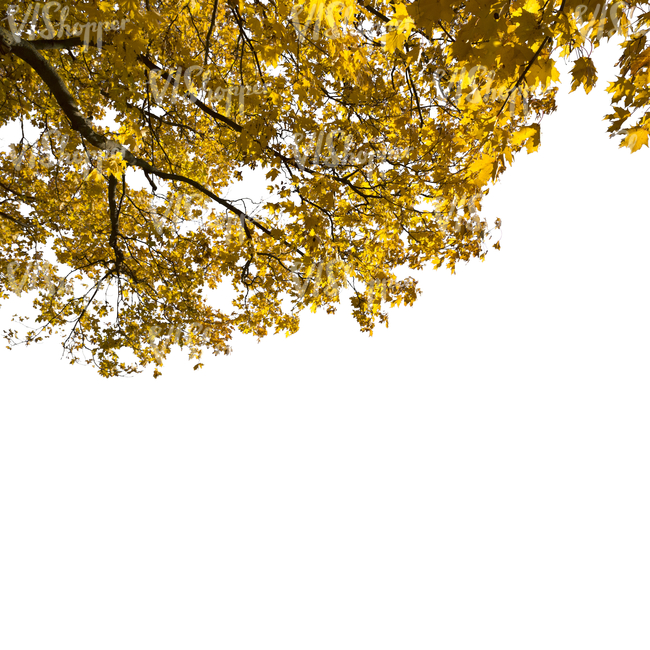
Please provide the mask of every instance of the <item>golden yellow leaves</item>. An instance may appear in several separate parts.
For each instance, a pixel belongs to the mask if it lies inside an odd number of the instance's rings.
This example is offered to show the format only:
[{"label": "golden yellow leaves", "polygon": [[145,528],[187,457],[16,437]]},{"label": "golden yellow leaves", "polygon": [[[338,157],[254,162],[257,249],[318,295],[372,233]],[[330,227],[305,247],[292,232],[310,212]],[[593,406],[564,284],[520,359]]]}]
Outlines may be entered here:
[{"label": "golden yellow leaves", "polygon": [[324,0],[310,0],[306,2],[296,2],[291,8],[289,19],[293,25],[298,38],[298,42],[302,43],[308,40],[315,42],[322,38],[326,38],[331,42],[341,38],[353,20],[357,8],[354,0],[335,0],[328,2]]},{"label": "golden yellow leaves", "polygon": [[650,48],[647,48],[633,59],[631,63],[630,69],[633,76],[636,76],[640,69],[649,65],[650,65]]},{"label": "golden yellow leaves", "polygon": [[511,142],[514,147],[518,147],[525,142],[528,153],[531,153],[537,150],[540,144],[540,124],[535,124],[523,128],[514,134],[511,139]]},{"label": "golden yellow leaves", "polygon": [[86,178],[87,181],[92,184],[103,184],[104,180],[101,174],[96,170],[98,169],[93,168]]},{"label": "golden yellow leaves", "polygon": [[452,4],[444,0],[416,0],[408,6],[408,12],[418,26],[430,36],[434,25],[440,21],[448,22],[452,22],[454,18],[454,10]]},{"label": "golden yellow leaves", "polygon": [[539,0],[526,0],[525,5],[524,3],[523,9],[527,12],[535,14],[542,8],[542,2]]},{"label": "golden yellow leaves", "polygon": [[571,86],[571,92],[575,91],[581,84],[583,86],[587,95],[593,88],[597,80],[597,74],[596,69],[591,58],[583,56],[577,59],[571,71],[573,79]]},{"label": "golden yellow leaves", "polygon": [[648,143],[650,133],[647,128],[639,127],[633,127],[627,131],[625,138],[620,146],[628,147],[631,151],[633,153],[637,151],[643,146],[649,146]]},{"label": "golden yellow leaves", "polygon": [[[487,227],[478,217],[481,197],[521,149],[534,152],[540,145],[540,125],[529,123],[554,110],[557,52],[580,55],[573,64],[573,86],[590,90],[597,81],[588,43],[596,23],[582,34],[570,0],[559,14],[560,1],[424,0],[356,4],[353,0],[278,0],[272,3],[220,2],[213,22],[211,2],[169,0],[161,14],[144,10],[142,1],[118,2],[120,13],[137,17],[124,32],[112,33],[103,51],[67,58],[48,50],[44,55],[73,94],[83,114],[95,121],[116,113],[119,126],[102,133],[161,172],[149,175],[143,190],[128,187],[122,156],[91,158],[104,152],[74,131],[74,150],[87,155],[92,173],[59,154],[51,165],[14,166],[0,155],[0,167],[33,191],[37,223],[47,224],[42,240],[52,239],[58,262],[73,268],[76,296],[107,278],[111,296],[119,296],[120,331],[109,329],[106,306],[90,304],[80,325],[94,350],[102,350],[101,373],[119,373],[120,367],[110,355],[122,344],[131,348],[142,365],[158,361],[146,344],[146,324],[155,323],[212,322],[214,314],[200,290],[233,286],[235,297],[205,346],[223,352],[234,328],[262,337],[268,330],[296,332],[300,308],[334,310],[344,286],[355,285],[354,314],[364,331],[385,318],[380,305],[414,301],[417,291],[394,280],[396,267],[443,267],[486,254]],[[650,59],[644,37],[628,44],[614,99],[626,102],[613,113],[615,131],[650,103],[646,73]],[[33,119],[13,97],[28,98],[43,125],[65,123],[66,134],[72,129],[51,91],[34,75],[15,93],[8,78],[0,78],[4,114],[14,119]],[[147,62],[170,76],[204,102],[166,100]],[[236,186],[246,166],[266,174],[268,195],[249,197],[249,188]],[[189,188],[204,185],[204,195],[177,219],[170,200]],[[626,131],[624,145],[635,151],[649,143],[647,119]],[[10,243],[19,239],[20,222],[1,226]],[[420,212],[422,195],[440,200],[435,210]],[[11,216],[21,214],[10,196],[0,191]],[[84,310],[80,302],[68,308],[72,318]],[[122,178],[123,183],[108,187],[107,178]],[[58,293],[56,309],[67,308]],[[59,151],[50,144],[35,150]],[[230,97],[239,95],[237,111]]]},{"label": "golden yellow leaves", "polygon": [[495,156],[487,155],[483,155],[469,166],[469,171],[475,174],[474,184],[478,186],[484,186],[491,177],[494,170]]},{"label": "golden yellow leaves", "polygon": [[529,85],[534,88],[538,86],[545,90],[551,83],[559,80],[560,74],[555,65],[555,62],[550,58],[543,58],[540,56],[531,67],[525,78]]},{"label": "golden yellow leaves", "polygon": [[134,18],[140,11],[140,2],[137,0],[124,0],[123,5],[123,9],[124,7],[126,13],[130,18]]},{"label": "golden yellow leaves", "polygon": [[394,16],[386,25],[388,32],[382,36],[387,51],[392,54],[397,49],[404,52],[404,44],[415,24],[404,4],[398,2],[395,6],[395,12]]},{"label": "golden yellow leaves", "polygon": [[614,113],[607,115],[605,119],[609,119],[612,123],[608,129],[608,132],[617,132],[621,130],[624,123],[631,115],[630,111],[621,107],[614,107]]},{"label": "golden yellow leaves", "polygon": [[117,151],[106,158],[103,162],[103,166],[107,173],[113,175],[119,180],[121,180],[123,174],[126,170],[127,166],[127,162],[124,160],[120,151]]},{"label": "golden yellow leaves", "polygon": [[625,99],[625,105],[629,106],[634,99],[635,91],[635,86],[633,82],[628,79],[620,78],[616,81],[610,83],[607,89],[607,92],[613,94],[612,102],[617,103],[624,99]]},{"label": "golden yellow leaves", "polygon": [[[614,82],[610,83],[607,89],[608,93],[612,94],[612,103],[622,103],[623,106],[614,106],[614,112],[605,117],[611,122],[608,130],[613,136],[619,134],[625,136],[620,146],[628,147],[632,152],[636,152],[644,145],[648,146],[648,136],[649,124],[647,110],[643,112],[639,109],[647,109],[650,105],[650,48],[647,48],[646,30],[642,30],[636,34],[632,33],[623,44],[623,53],[617,64],[621,73]],[[633,115],[637,117],[636,124],[623,126]]]}]

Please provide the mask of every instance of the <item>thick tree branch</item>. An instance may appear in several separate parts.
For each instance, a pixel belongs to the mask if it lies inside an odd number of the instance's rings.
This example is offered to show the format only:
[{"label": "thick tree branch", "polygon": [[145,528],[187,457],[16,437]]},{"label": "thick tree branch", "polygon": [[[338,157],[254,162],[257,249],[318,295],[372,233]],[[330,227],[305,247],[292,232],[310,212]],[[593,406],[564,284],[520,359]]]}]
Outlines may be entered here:
[{"label": "thick tree branch", "polygon": [[[71,37],[64,39],[47,39],[31,41],[31,43],[36,50],[57,50],[70,49],[84,44],[84,40],[79,36],[75,37]],[[92,46],[96,46],[95,43],[88,42],[88,45]]]},{"label": "thick tree branch", "polygon": [[[93,145],[102,151],[113,152],[119,151],[127,163],[142,170],[147,174],[154,175],[160,178],[187,184],[193,187],[239,217],[247,237],[252,238],[246,221],[250,222],[267,235],[272,236],[270,230],[229,202],[219,197],[195,180],[182,175],[159,170],[148,162],[136,156],[120,143],[110,140],[103,135],[94,131],[91,121],[83,116],[75,99],[70,93],[58,73],[30,42],[22,39],[15,43],[10,33],[0,26],[0,42],[34,69],[50,89],[61,108],[70,121],[72,128],[78,132]],[[187,96],[202,110],[216,120],[223,122],[239,133],[243,130],[240,125],[215,111],[203,103],[189,91]],[[309,173],[316,174],[331,178],[346,185],[367,202],[368,197],[353,184],[349,180],[307,168],[301,168]],[[277,156],[286,164],[296,168],[302,167],[269,146],[270,151]],[[144,55],[139,55],[138,59],[151,70],[161,71],[159,67]],[[81,40],[77,43],[71,43],[76,40],[72,38],[58,43],[81,44]],[[166,79],[173,79],[169,73],[162,71],[162,75]]]},{"label": "thick tree branch", "polygon": [[108,194],[109,209],[111,225],[111,232],[109,242],[115,253],[115,271],[119,276],[124,258],[123,254],[117,243],[117,239],[119,232],[119,223],[115,196],[117,179],[112,173],[109,177]]},{"label": "thick tree branch", "polygon": [[182,175],[159,170],[148,162],[136,156],[120,143],[110,140],[102,134],[95,132],[91,121],[84,117],[75,99],[68,90],[64,82],[48,61],[35,49],[31,43],[22,39],[15,43],[10,32],[0,26],[0,43],[11,52],[31,66],[47,85],[74,129],[96,148],[112,153],[119,151],[127,163],[157,177],[190,185],[239,217],[250,239],[250,232],[245,222],[248,221],[270,236],[270,230],[229,202],[218,196],[195,180]]}]

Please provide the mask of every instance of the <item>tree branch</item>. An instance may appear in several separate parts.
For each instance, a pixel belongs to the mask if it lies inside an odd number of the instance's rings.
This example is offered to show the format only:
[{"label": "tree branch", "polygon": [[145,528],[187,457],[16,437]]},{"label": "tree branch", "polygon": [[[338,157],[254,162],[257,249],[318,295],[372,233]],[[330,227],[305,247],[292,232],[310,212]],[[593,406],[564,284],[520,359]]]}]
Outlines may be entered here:
[{"label": "tree branch", "polygon": [[112,173],[109,177],[108,194],[109,209],[111,225],[111,232],[109,242],[115,253],[115,271],[119,276],[124,258],[122,251],[118,248],[117,239],[119,231],[119,225],[117,209],[115,197],[117,183],[117,179]]},{"label": "tree branch", "polygon": [[7,220],[12,222],[23,230],[29,233],[33,236],[34,234],[34,229],[32,225],[25,222],[3,211],[0,211],[0,218]]},{"label": "tree branch", "polygon": [[[84,44],[84,40],[78,36],[59,40],[53,39],[48,39],[32,41],[31,43],[36,50],[57,50],[70,49]],[[88,42],[88,46],[96,46],[95,43]]]},{"label": "tree branch", "polygon": [[0,43],[11,52],[31,66],[49,88],[64,113],[71,123],[71,127],[95,147],[103,151],[120,152],[127,163],[157,177],[190,185],[239,217],[250,239],[250,232],[245,224],[246,219],[267,234],[271,235],[270,230],[229,202],[218,196],[195,180],[182,175],[159,170],[148,162],[136,156],[120,143],[110,140],[102,134],[94,131],[91,121],[83,115],[75,99],[68,90],[64,82],[48,61],[35,49],[31,43],[22,39],[15,43],[10,32],[0,26]]},{"label": "tree branch", "polygon": [[[219,113],[205,104],[196,96],[187,89],[186,94],[191,102],[198,106],[202,110],[213,118],[226,124],[240,134],[243,130],[241,126],[229,118]],[[174,81],[174,77],[165,71],[148,58],[146,55],[140,54],[138,56],[138,60],[146,66],[151,71],[161,72],[161,77],[169,81]]]},{"label": "tree branch", "polygon": [[218,0],[215,0],[213,6],[212,14],[208,32],[206,39],[205,52],[205,59],[204,66],[205,64],[207,67],[209,55],[210,39],[214,28],[216,13],[218,5]]}]

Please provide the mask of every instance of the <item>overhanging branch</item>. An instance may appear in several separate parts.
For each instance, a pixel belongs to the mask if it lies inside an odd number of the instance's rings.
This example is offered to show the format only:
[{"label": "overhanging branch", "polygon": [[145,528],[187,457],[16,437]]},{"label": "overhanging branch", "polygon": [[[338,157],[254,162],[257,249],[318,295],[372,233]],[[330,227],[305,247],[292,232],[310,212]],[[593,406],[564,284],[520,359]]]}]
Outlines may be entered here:
[{"label": "overhanging branch", "polygon": [[83,115],[75,99],[68,90],[63,80],[51,65],[30,42],[20,39],[16,44],[10,32],[0,26],[0,43],[4,49],[26,62],[41,78],[51,91],[60,107],[70,122],[72,128],[95,147],[103,151],[112,152],[119,152],[127,163],[157,177],[190,185],[239,217],[250,239],[250,232],[245,224],[247,220],[270,236],[270,230],[229,202],[221,198],[197,181],[182,175],[160,170],[144,160],[136,156],[120,143],[112,140],[94,130],[91,121]]}]

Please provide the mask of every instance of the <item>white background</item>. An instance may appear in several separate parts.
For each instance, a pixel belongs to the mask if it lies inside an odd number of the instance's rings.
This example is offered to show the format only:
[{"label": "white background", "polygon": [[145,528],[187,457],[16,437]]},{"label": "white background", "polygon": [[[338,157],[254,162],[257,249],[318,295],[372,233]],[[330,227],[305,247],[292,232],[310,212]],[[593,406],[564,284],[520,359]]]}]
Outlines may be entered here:
[{"label": "white background", "polygon": [[[89,369],[62,362],[58,342],[0,352],[0,647],[4,650],[202,649],[237,650],[420,650],[647,649],[650,645],[650,452],[648,414],[648,281],[650,277],[649,149],[630,155],[605,133],[614,52],[595,57],[602,77],[592,94],[561,92],[558,113],[543,120],[541,152],[521,155],[485,202],[485,217],[503,219],[502,249],[458,269],[456,277],[443,270],[418,274],[424,293],[414,307],[392,310],[390,329],[379,328],[372,339],[361,333],[344,305],[336,316],[304,314],[299,334],[256,342],[239,335],[231,357],[207,357],[204,370],[193,372],[183,352],[167,363],[162,376],[104,380]],[[10,310],[0,311],[0,326],[8,326]]]}]

